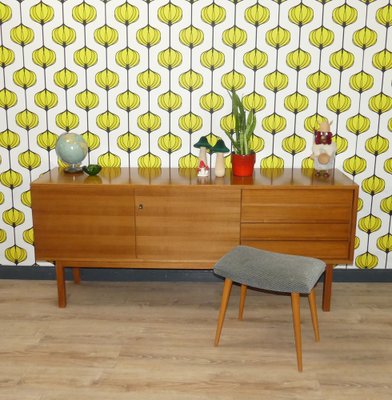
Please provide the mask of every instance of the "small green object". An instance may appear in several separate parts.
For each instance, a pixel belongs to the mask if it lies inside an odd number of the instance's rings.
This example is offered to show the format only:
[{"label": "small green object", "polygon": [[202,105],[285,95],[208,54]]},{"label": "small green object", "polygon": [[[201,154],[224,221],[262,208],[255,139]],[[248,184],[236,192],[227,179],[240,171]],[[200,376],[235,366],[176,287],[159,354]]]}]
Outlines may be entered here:
[{"label": "small green object", "polygon": [[87,166],[83,166],[82,168],[84,172],[91,176],[97,175],[101,170],[102,168],[100,165],[96,164],[91,164]]}]

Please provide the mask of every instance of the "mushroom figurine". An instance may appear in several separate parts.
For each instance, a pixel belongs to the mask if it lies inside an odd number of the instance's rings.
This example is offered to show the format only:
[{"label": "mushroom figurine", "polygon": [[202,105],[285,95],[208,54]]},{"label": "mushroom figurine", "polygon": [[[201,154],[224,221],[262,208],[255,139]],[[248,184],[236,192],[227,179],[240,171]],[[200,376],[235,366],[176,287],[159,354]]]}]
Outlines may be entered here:
[{"label": "mushroom figurine", "polygon": [[205,161],[200,161],[198,169],[198,177],[207,177],[209,174],[209,167],[203,162]]},{"label": "mushroom figurine", "polygon": [[322,176],[329,177],[329,170],[333,169],[334,161],[336,150],[336,143],[332,141],[331,127],[332,122],[324,121],[319,124],[319,130],[315,130],[314,137],[314,142],[312,148],[312,157],[314,161],[314,167],[316,171],[317,176],[324,175]]},{"label": "mushroom figurine", "polygon": [[225,167],[224,154],[230,151],[230,149],[226,147],[225,143],[222,139],[218,139],[216,143],[211,149],[211,153],[216,153],[215,172],[215,176],[217,177],[221,177],[225,176]]},{"label": "mushroom figurine", "polygon": [[206,176],[204,175],[199,175],[199,174],[201,170],[205,171],[205,169],[208,173],[207,153],[207,149],[211,149],[211,145],[208,143],[207,136],[202,136],[197,143],[196,143],[192,146],[195,147],[199,149],[199,160],[197,172],[198,172],[198,176]]}]

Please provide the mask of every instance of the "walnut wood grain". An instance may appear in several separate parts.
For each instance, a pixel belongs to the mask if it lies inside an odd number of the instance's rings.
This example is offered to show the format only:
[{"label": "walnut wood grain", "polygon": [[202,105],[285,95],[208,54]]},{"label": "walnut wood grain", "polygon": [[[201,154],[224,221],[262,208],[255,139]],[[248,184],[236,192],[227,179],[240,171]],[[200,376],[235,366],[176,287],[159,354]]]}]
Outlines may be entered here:
[{"label": "walnut wood grain", "polygon": [[315,223],[312,221],[308,221],[308,223],[291,223],[289,221],[282,223],[274,223],[270,222],[266,223],[241,223],[241,236],[242,240],[323,240],[327,241],[331,239],[349,241],[351,233],[351,226],[347,223]]},{"label": "walnut wood grain", "polygon": [[332,240],[328,241],[294,240],[241,240],[241,244],[271,251],[284,253],[288,254],[299,255],[318,258],[332,264],[339,264],[343,263],[350,258],[349,250],[350,246],[349,241],[336,241]]},{"label": "walnut wood grain", "polygon": [[135,258],[135,239],[133,189],[128,186],[93,186],[53,185],[37,186],[32,184],[32,200],[34,232],[36,255],[37,259],[55,260],[61,258],[69,258],[88,257],[96,259],[105,258]]},{"label": "walnut wood grain", "polygon": [[212,191],[207,188],[199,187],[191,187],[187,189],[171,187],[146,187],[136,189],[135,195],[136,213],[136,249],[137,257],[143,259],[202,260],[209,260],[216,261],[239,243],[240,229],[240,189],[229,191],[217,188]]},{"label": "walnut wood grain", "polygon": [[310,191],[321,189],[331,191],[346,189],[352,189],[357,186],[354,182],[339,170],[335,170],[329,178],[316,177],[312,169],[291,168],[283,169],[256,169],[252,177],[236,177],[230,174],[230,170],[226,170],[226,175],[221,178],[216,178],[211,170],[211,176],[201,179],[197,177],[197,169],[158,168],[154,169],[132,168],[103,168],[98,176],[87,176],[83,174],[70,174],[59,168],[55,168],[39,176],[33,183],[39,185],[62,185],[83,186],[87,185],[96,186],[108,185],[161,186],[194,186],[192,185],[211,187],[211,186],[230,187],[236,186],[252,190],[257,190],[261,188],[268,190],[283,189],[293,189],[306,188]]},{"label": "walnut wood grain", "polygon": [[303,223],[335,223],[345,223],[350,222],[353,192],[349,190],[335,190],[331,192],[322,189],[312,190],[308,190],[304,187],[289,189],[263,190],[243,190],[242,195],[242,222],[278,222]]},{"label": "walnut wood grain", "polygon": [[[233,177],[228,169],[224,177],[216,178],[213,174],[200,180],[195,169],[159,169],[103,168],[98,177],[89,177],[83,174],[69,174],[57,167],[39,177],[31,184],[32,206],[36,256],[38,260],[56,261],[60,263],[58,285],[61,304],[65,304],[64,267],[80,268],[153,268],[210,269],[221,256],[239,243],[273,251],[317,257],[324,260],[329,265],[351,263],[353,259],[358,186],[341,172],[337,170],[328,178],[315,177],[314,171],[305,169],[257,169],[252,177]],[[327,270],[322,309],[330,310],[332,280],[332,270]],[[80,276],[76,268],[73,276],[77,282]]]}]

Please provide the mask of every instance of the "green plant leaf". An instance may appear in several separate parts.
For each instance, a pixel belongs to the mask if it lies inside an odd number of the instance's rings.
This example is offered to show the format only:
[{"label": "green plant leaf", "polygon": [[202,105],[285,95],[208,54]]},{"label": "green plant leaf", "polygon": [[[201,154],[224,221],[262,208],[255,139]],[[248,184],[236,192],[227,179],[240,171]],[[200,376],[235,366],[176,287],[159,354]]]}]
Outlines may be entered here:
[{"label": "green plant leaf", "polygon": [[[250,147],[252,136],[254,132],[256,124],[256,119],[254,109],[251,109],[247,116],[243,102],[243,101],[234,90],[228,93],[232,100],[232,114],[235,122],[234,127],[234,133],[225,132],[230,139],[234,147],[234,151],[238,154],[244,155],[249,154],[251,150]],[[233,136],[235,132],[235,140]]]}]

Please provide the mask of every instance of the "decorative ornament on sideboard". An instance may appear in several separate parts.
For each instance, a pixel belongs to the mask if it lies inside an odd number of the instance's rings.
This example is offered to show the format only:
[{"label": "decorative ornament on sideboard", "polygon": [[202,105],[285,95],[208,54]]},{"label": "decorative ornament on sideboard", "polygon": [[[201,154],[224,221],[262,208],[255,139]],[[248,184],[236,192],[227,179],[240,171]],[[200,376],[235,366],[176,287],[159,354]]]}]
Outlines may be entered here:
[{"label": "decorative ornament on sideboard", "polygon": [[320,176],[329,177],[331,171],[334,167],[334,163],[336,151],[336,143],[332,139],[332,135],[331,128],[332,122],[324,121],[319,124],[319,129],[314,131],[314,140],[312,148],[312,153],[311,157],[314,161],[314,168],[316,172],[316,176]]},{"label": "decorative ornament on sideboard", "polygon": [[208,176],[209,172],[209,169],[207,159],[207,150],[211,149],[211,146],[208,141],[206,136],[202,136],[197,143],[193,144],[195,148],[199,148],[198,172],[198,177],[204,177]]},{"label": "decorative ornament on sideboard", "polygon": [[86,166],[83,166],[82,168],[83,172],[90,176],[94,176],[98,174],[101,170],[102,168],[100,165],[96,164],[90,164]]},{"label": "decorative ornament on sideboard", "polygon": [[60,135],[57,141],[55,149],[57,155],[61,161],[68,165],[64,169],[65,172],[72,173],[77,173],[82,172],[81,162],[83,161],[86,156],[88,152],[88,144],[81,135],[71,132],[67,132]]},{"label": "decorative ornament on sideboard", "polygon": [[225,132],[229,138],[233,146],[233,151],[231,156],[233,176],[252,176],[254,171],[255,157],[255,153],[251,147],[252,138],[256,124],[256,117],[252,108],[247,115],[245,109],[243,102],[243,99],[240,99],[236,92],[232,91],[230,95],[232,99],[232,113],[234,120],[234,130],[229,132]]},{"label": "decorative ornament on sideboard", "polygon": [[225,167],[224,154],[230,151],[230,149],[226,147],[225,143],[222,139],[218,139],[215,145],[210,149],[211,153],[216,153],[215,168],[215,176],[217,177],[221,177],[225,176]]}]

